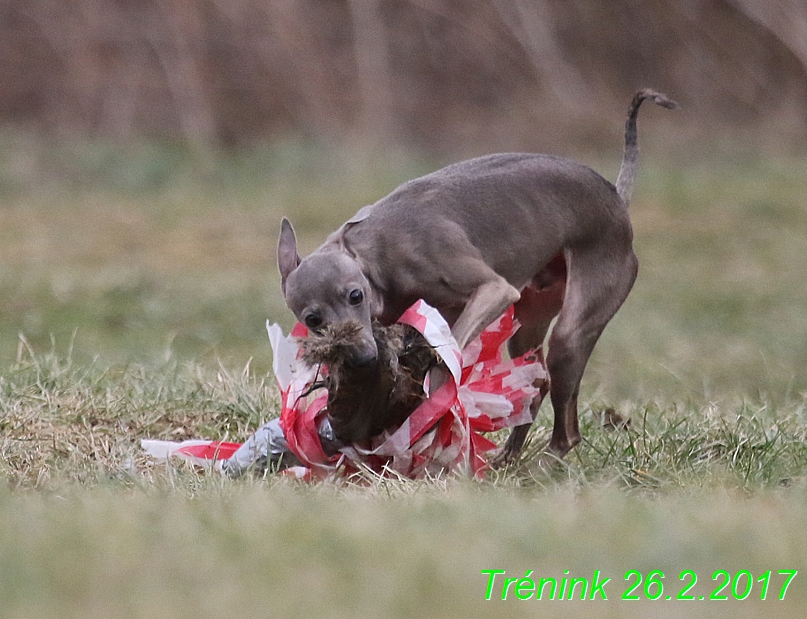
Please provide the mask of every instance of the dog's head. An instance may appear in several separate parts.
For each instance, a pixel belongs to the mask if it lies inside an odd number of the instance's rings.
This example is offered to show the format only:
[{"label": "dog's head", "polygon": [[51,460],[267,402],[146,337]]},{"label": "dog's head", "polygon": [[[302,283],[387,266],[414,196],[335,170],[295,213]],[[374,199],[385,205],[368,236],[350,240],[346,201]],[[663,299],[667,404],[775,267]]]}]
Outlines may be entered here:
[{"label": "dog's head", "polygon": [[378,354],[377,346],[373,336],[371,318],[372,288],[357,262],[347,252],[338,250],[315,252],[304,259],[300,258],[297,251],[296,237],[289,221],[283,218],[278,247],[278,265],[281,276],[283,294],[288,306],[300,322],[313,332],[320,333],[328,326],[338,326],[350,323],[360,325],[360,334],[349,357],[349,362],[357,368],[376,361]]}]

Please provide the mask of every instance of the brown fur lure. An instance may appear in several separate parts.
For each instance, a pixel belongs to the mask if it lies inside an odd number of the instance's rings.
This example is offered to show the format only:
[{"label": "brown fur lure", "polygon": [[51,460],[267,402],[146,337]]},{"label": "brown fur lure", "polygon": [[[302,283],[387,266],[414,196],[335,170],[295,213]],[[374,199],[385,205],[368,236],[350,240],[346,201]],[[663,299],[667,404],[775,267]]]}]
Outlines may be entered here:
[{"label": "brown fur lure", "polygon": [[373,332],[378,348],[378,357],[375,363],[359,368],[351,367],[347,362],[350,348],[356,345],[360,331],[360,325],[347,324],[328,328],[321,334],[312,334],[298,340],[302,353],[302,360],[310,366],[327,365],[328,371],[322,382],[316,384],[328,388],[327,409],[336,438],[344,444],[363,443],[389,429],[400,425],[426,397],[423,391],[423,382],[429,370],[440,361],[421,333],[409,325],[397,324],[386,327],[374,323]]}]

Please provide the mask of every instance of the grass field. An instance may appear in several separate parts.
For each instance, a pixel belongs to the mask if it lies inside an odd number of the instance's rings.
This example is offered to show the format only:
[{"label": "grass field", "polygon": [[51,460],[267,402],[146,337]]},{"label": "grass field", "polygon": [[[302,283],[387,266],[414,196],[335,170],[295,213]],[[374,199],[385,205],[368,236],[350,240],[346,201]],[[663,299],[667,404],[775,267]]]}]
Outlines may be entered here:
[{"label": "grass field", "polygon": [[[7,481],[0,490],[0,617],[527,617],[801,617],[807,600],[807,573],[798,573],[781,601],[782,570],[802,569],[807,561],[807,278],[804,267],[807,250],[807,172],[802,161],[743,159],[651,165],[649,151],[632,208],[641,272],[633,294],[602,337],[584,381],[580,407],[584,441],[554,472],[536,475],[521,467],[491,475],[484,483],[451,477],[417,482],[369,479],[361,483],[306,486],[281,478],[225,480],[177,465],[154,464],[139,452],[138,439],[206,437],[239,440],[277,413],[264,321],[292,322],[280,296],[273,254],[279,218],[290,215],[307,253],[354,210],[435,164],[408,158],[368,160],[348,153],[291,144],[248,154],[195,157],[174,148],[143,144],[124,153],[98,144],[57,147],[9,136],[0,150],[0,470]],[[513,583],[506,599],[484,600],[489,579],[481,570],[507,570],[494,584],[492,598],[501,598],[503,578],[587,577],[600,570],[608,600],[518,600]],[[629,430],[608,432],[599,421],[607,406],[632,419]],[[547,436],[551,414],[544,409],[531,441],[533,454]],[[720,601],[706,599],[722,582],[715,570],[727,570],[732,578]],[[619,600],[637,580],[628,570],[641,572],[640,600]],[[664,571],[664,590],[643,587],[654,569]],[[771,570],[767,600],[759,600],[766,571]],[[755,579],[747,599],[740,600],[749,581],[746,569]],[[595,166],[613,177],[614,161]]]}]

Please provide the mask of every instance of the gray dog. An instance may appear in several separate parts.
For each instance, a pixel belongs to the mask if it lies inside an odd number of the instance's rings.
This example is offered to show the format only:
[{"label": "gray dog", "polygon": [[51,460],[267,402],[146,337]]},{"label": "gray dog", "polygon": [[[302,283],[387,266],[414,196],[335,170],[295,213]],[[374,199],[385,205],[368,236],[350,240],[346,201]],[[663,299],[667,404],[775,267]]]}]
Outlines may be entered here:
[{"label": "gray dog", "polygon": [[[458,163],[404,184],[376,203],[362,209],[305,259],[298,257],[295,234],[288,220],[283,218],[278,249],[278,263],[286,303],[300,321],[314,332],[352,320],[362,326],[361,340],[350,357],[356,366],[374,362],[378,355],[370,321],[391,324],[420,297],[445,316],[461,349],[513,303],[521,328],[509,342],[509,353],[515,357],[542,345],[553,318],[558,317],[549,339],[547,361],[555,425],[548,448],[550,455],[561,458],[582,439],[578,430],[577,401],[582,374],[601,332],[625,300],[636,278],[638,265],[632,246],[633,234],[628,211],[638,159],[636,116],[645,98],[669,109],[677,105],[663,94],[643,89],[634,96],[628,111],[623,160],[615,186],[589,168],[568,160],[540,154],[494,154]],[[498,460],[504,463],[519,454],[530,426],[515,427]],[[532,407],[533,420],[538,406]]]}]

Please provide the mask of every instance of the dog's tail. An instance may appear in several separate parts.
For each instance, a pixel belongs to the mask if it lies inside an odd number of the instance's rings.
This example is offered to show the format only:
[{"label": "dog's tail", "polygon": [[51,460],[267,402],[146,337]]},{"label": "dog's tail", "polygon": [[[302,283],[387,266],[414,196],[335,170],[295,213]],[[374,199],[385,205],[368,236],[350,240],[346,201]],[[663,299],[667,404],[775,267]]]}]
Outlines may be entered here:
[{"label": "dog's tail", "polygon": [[650,99],[656,104],[669,109],[677,108],[677,103],[665,95],[650,89],[644,89],[637,92],[634,96],[629,107],[625,131],[625,142],[623,158],[616,183],[616,190],[625,205],[629,205],[634,184],[638,163],[639,149],[637,145],[637,117],[639,108],[645,99]]}]

